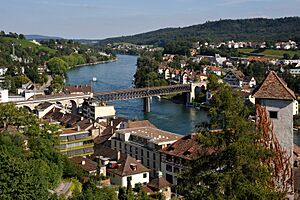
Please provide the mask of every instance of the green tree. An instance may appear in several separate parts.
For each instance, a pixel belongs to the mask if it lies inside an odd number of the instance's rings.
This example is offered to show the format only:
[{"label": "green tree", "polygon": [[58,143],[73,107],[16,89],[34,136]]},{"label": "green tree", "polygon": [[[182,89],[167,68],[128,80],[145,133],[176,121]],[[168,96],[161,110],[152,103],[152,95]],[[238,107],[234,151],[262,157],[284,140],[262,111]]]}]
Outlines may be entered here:
[{"label": "green tree", "polygon": [[272,157],[272,153],[256,142],[262,137],[261,132],[255,130],[254,125],[247,120],[249,112],[247,108],[244,104],[242,97],[235,93],[227,86],[221,85],[213,97],[210,113],[212,118],[211,125],[212,128],[222,128],[222,131],[215,132],[207,131],[200,131],[199,135],[199,142],[202,147],[201,153],[196,160],[191,163],[191,170],[182,174],[178,189],[185,195],[186,199],[280,199],[283,195],[276,192],[272,184],[271,169],[265,165],[262,161]]},{"label": "green tree", "polygon": [[293,58],[291,59],[296,60],[300,59],[299,55],[298,54],[294,54]]},{"label": "green tree", "polygon": [[284,52],[283,57],[284,59],[289,60],[291,58],[290,55],[291,54],[285,53]]},{"label": "green tree", "polygon": [[68,65],[63,59],[56,57],[52,58],[48,61],[48,67],[50,70],[52,74],[59,75],[64,75],[66,72],[69,66]]}]

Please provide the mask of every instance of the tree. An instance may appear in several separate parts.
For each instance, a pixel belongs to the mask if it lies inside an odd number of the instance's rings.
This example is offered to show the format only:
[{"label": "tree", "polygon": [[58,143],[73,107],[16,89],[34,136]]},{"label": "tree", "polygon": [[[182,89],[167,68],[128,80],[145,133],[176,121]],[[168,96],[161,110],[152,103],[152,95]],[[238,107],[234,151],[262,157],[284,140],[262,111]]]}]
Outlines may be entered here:
[{"label": "tree", "polygon": [[66,72],[68,68],[68,64],[63,60],[61,58],[55,57],[53,58],[51,58],[48,63],[48,66],[52,74],[59,75],[64,75]]},{"label": "tree", "polygon": [[126,195],[126,199],[129,200],[134,200],[134,195],[132,189],[131,180],[129,179],[127,179],[127,184]]},{"label": "tree", "polygon": [[118,198],[120,200],[126,200],[126,195],[124,187],[119,187]]},{"label": "tree", "polygon": [[[0,104],[0,123],[1,127],[4,127],[0,135],[0,190],[0,199],[48,199],[49,195],[49,189],[53,189],[58,184],[61,179],[63,174],[64,162],[63,157],[54,147],[57,143],[57,136],[56,138],[57,127],[47,124],[39,124],[36,117],[23,108],[18,108],[11,104]],[[8,127],[13,127],[10,129],[6,128]]]},{"label": "tree", "polygon": [[291,58],[290,55],[291,54],[285,53],[284,52],[283,57],[285,60],[289,60]]},{"label": "tree", "polygon": [[262,161],[272,157],[272,153],[260,145],[256,142],[262,137],[262,133],[255,130],[254,125],[247,118],[249,112],[243,101],[242,97],[234,93],[231,88],[221,85],[213,97],[211,104],[212,106],[210,110],[211,118],[211,127],[219,129],[222,128],[222,131],[213,132],[209,131],[201,131],[198,135],[202,153],[196,160],[191,163],[191,170],[184,172],[181,176],[180,184],[178,188],[181,193],[185,194],[186,199],[279,199],[284,195],[276,192],[272,184],[271,168],[267,167]]},{"label": "tree", "polygon": [[299,55],[298,54],[294,54],[293,58],[291,59],[296,60],[300,59]]}]

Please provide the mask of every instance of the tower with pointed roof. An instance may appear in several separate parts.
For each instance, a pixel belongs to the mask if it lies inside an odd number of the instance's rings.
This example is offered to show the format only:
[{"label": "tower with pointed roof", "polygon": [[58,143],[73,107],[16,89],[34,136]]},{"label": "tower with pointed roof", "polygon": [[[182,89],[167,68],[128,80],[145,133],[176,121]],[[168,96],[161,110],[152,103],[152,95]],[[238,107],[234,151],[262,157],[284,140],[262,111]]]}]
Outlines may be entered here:
[{"label": "tower with pointed roof", "polygon": [[[289,192],[292,192],[293,184],[293,102],[297,99],[293,91],[287,87],[287,85],[274,71],[270,71],[269,73],[261,85],[254,91],[253,95],[255,98],[255,102],[257,110],[257,115],[256,118],[257,122],[260,120],[266,122],[268,130],[270,130],[274,136],[274,144],[279,144],[280,150],[288,160],[286,165],[284,168],[289,170],[287,181],[289,185],[288,187]],[[263,107],[266,118],[262,119],[264,116],[258,110]],[[274,161],[274,162],[276,166],[276,162]]]}]

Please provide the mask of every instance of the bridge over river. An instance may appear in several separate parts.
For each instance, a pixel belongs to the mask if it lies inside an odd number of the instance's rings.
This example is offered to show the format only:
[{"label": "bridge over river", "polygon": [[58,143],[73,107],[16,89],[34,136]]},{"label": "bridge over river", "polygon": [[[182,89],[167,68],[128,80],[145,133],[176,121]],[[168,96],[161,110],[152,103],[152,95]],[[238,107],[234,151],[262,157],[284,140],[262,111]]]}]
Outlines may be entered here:
[{"label": "bridge over river", "polygon": [[70,104],[78,106],[83,103],[84,99],[92,97],[97,101],[106,103],[106,102],[122,100],[138,99],[143,98],[144,100],[144,112],[150,112],[151,108],[150,97],[155,96],[174,94],[183,93],[187,93],[187,102],[191,103],[195,96],[198,90],[202,88],[206,88],[206,82],[200,82],[198,83],[184,84],[180,84],[165,86],[156,87],[140,88],[136,89],[136,88],[124,90],[118,90],[107,92],[96,92],[90,95],[73,94],[69,95],[57,95],[41,96],[37,96],[31,99],[24,101],[20,101],[16,102],[16,106],[25,106],[31,109],[31,110],[40,104],[44,102],[59,103],[65,107],[66,107]]}]

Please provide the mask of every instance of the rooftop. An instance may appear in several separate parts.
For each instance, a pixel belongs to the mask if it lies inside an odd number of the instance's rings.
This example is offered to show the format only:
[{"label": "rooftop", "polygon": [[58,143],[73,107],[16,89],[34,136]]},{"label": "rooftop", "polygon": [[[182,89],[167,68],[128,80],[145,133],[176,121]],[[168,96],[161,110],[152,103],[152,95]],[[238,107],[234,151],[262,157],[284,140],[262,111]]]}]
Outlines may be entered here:
[{"label": "rooftop", "polygon": [[114,168],[108,168],[107,171],[118,175],[123,177],[126,176],[143,173],[148,172],[150,172],[150,169],[149,169],[144,166],[139,162],[130,156],[128,155],[122,155],[120,159],[120,160],[117,161],[118,166],[117,164]]},{"label": "rooftop", "polygon": [[92,89],[90,85],[66,85],[65,87],[64,85],[63,92],[66,94],[81,93],[86,94],[90,94],[92,91]]},{"label": "rooftop", "polygon": [[202,153],[210,153],[214,150],[210,149],[204,149],[200,147],[202,146],[198,143],[197,139],[197,135],[193,134],[182,137],[171,145],[161,150],[161,153],[163,153],[174,156],[183,158],[188,160],[192,160],[199,156]]},{"label": "rooftop", "polygon": [[270,71],[266,78],[265,79],[259,87],[255,89],[253,95],[255,98],[272,99],[292,100],[296,99],[296,97],[293,91],[287,87],[287,85],[274,71]]},{"label": "rooftop", "polygon": [[71,158],[72,161],[79,166],[84,170],[88,172],[97,170],[97,163],[89,159],[79,156]]},{"label": "rooftop", "polygon": [[141,137],[148,139],[150,139],[150,142],[152,142],[156,144],[173,141],[175,141],[181,138],[182,136],[177,134],[161,130],[156,128],[150,127],[137,127],[139,128],[134,128],[122,129],[115,132],[117,132],[127,134],[129,134]]},{"label": "rooftop", "polygon": [[138,120],[136,121],[128,121],[128,128],[132,128],[145,127],[149,127],[156,128],[156,126],[152,124],[152,123],[147,120]]}]

